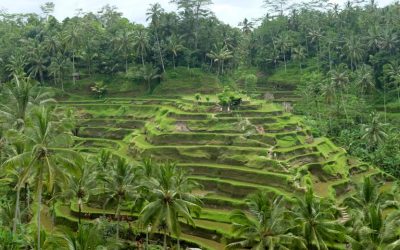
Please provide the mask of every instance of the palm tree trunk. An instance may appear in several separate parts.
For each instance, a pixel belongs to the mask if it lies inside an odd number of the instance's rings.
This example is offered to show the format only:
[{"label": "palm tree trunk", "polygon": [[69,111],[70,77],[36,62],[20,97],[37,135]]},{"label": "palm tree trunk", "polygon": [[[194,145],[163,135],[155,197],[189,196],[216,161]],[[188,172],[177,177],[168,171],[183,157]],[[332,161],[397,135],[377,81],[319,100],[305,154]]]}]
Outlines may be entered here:
[{"label": "palm tree trunk", "polygon": [[37,200],[38,205],[37,212],[37,249],[40,250],[41,248],[41,211],[42,193],[42,185],[43,187],[42,178],[42,174],[40,170],[39,172],[38,187],[37,191],[38,195]]},{"label": "palm tree trunk", "polygon": [[180,250],[180,239],[178,235],[177,240],[177,250]]},{"label": "palm tree trunk", "polygon": [[40,84],[43,85],[44,81],[43,72],[41,69],[39,72],[40,80]]},{"label": "palm tree trunk", "polygon": [[173,63],[174,69],[176,69],[175,60],[175,55],[173,53]]},{"label": "palm tree trunk", "polygon": [[148,250],[149,248],[149,233],[146,228],[146,241],[145,250]]},{"label": "palm tree trunk", "polygon": [[163,249],[166,250],[167,250],[167,235],[166,231],[164,231],[163,242]]},{"label": "palm tree trunk", "polygon": [[386,101],[386,97],[385,82],[383,86],[384,96],[383,95],[384,99],[383,97],[384,101],[384,118],[386,124],[387,121],[387,116]]},{"label": "palm tree trunk", "polygon": [[158,32],[156,29],[156,38],[158,46],[158,50],[160,59],[162,66],[163,71],[165,74],[165,68],[163,59],[161,51],[161,48],[158,36]]},{"label": "palm tree trunk", "polygon": [[125,59],[125,71],[127,75],[128,72],[128,56],[126,56]]},{"label": "palm tree trunk", "polygon": [[30,195],[29,184],[26,182],[25,184],[26,196],[27,209],[29,212],[30,208]]},{"label": "palm tree trunk", "polygon": [[16,200],[14,216],[13,227],[13,233],[15,236],[17,224],[19,223],[20,219],[20,194],[21,188],[19,184],[17,186]]},{"label": "palm tree trunk", "polygon": [[332,66],[331,51],[331,45],[328,45],[328,54],[329,66],[329,70],[332,70]]},{"label": "palm tree trunk", "polygon": [[283,55],[284,59],[285,70],[285,74],[287,70],[286,57],[285,52]]},{"label": "palm tree trunk", "polygon": [[346,120],[348,120],[348,116],[347,111],[345,104],[344,97],[343,98],[343,93],[341,93],[341,99],[344,112],[345,112]]},{"label": "palm tree trunk", "polygon": [[80,197],[78,200],[78,222],[80,226],[81,224],[81,219],[82,205],[82,200]]},{"label": "palm tree trunk", "polygon": [[73,52],[73,57],[72,55],[73,62],[72,67],[73,65],[73,74],[72,72],[73,76],[73,84],[75,85],[76,84],[75,75],[75,52]]},{"label": "palm tree trunk", "polygon": [[116,238],[118,241],[119,237],[119,233],[120,219],[120,209],[121,197],[119,197],[118,200],[116,215],[117,219],[116,235]]},{"label": "palm tree trunk", "polygon": [[141,57],[143,67],[145,65],[144,58],[144,53],[142,48],[141,53]]},{"label": "palm tree trunk", "polygon": [[151,80],[149,80],[147,81],[148,87],[148,93],[152,92],[151,91]]}]

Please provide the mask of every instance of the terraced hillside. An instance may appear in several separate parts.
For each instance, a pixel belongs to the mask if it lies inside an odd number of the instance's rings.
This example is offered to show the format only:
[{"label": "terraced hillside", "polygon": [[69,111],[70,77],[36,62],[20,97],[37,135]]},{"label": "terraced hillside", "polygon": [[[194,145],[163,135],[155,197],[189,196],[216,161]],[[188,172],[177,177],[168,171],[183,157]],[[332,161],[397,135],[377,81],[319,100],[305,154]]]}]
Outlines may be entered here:
[{"label": "terraced hillside", "polygon": [[[276,102],[268,102],[264,100],[246,100],[236,111],[224,112],[218,108],[215,97],[211,96],[209,102],[197,102],[191,97],[184,97],[111,98],[100,100],[86,99],[63,101],[62,106],[75,108],[79,126],[77,130],[77,148],[83,152],[95,153],[104,148],[113,150],[115,154],[125,157],[132,161],[139,161],[143,158],[151,157],[160,161],[176,161],[181,166],[190,170],[191,178],[202,184],[203,188],[196,191],[204,200],[204,207],[200,217],[196,219],[196,228],[185,226],[182,239],[208,249],[223,249],[225,245],[232,237],[229,220],[229,211],[236,208],[244,208],[244,199],[248,194],[257,190],[266,190],[272,194],[281,194],[290,197],[302,192],[307,182],[312,182],[317,193],[322,196],[333,195],[343,197],[349,193],[353,182],[359,181],[363,175],[380,173],[355,159],[348,157],[343,149],[336,147],[328,138],[313,138],[301,118],[293,115],[285,110],[279,99],[287,101],[294,95],[285,92]],[[59,207],[59,215],[70,219],[74,217],[74,207]],[[95,208],[85,208],[85,213],[96,214]],[[261,97],[266,89],[259,88],[258,93]]]}]

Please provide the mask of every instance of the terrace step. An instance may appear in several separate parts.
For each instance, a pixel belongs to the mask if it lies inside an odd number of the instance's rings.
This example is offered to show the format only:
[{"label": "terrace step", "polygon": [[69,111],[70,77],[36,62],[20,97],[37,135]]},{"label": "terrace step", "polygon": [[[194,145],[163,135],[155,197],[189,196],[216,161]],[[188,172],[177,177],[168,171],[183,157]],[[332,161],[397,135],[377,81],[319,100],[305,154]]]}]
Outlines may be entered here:
[{"label": "terrace step", "polygon": [[260,190],[264,190],[273,194],[279,194],[283,195],[287,197],[292,197],[294,188],[291,193],[280,189],[269,186],[265,186],[257,184],[228,180],[219,178],[215,178],[200,176],[190,176],[190,178],[198,182],[203,185],[205,190],[212,191],[218,194],[232,198],[245,198],[248,194],[253,193]]},{"label": "terrace step", "polygon": [[133,129],[140,128],[144,127],[145,123],[146,122],[142,120],[122,119],[80,119],[80,121],[79,126],[84,127],[113,127],[129,129]]},{"label": "terrace step", "polygon": [[273,136],[257,134],[246,136],[241,134],[223,133],[197,132],[177,132],[173,133],[160,133],[157,135],[152,135],[150,134],[146,135],[146,141],[154,145],[160,146],[165,145],[175,146],[182,145],[222,145],[227,146],[250,147],[269,147],[275,144],[275,140]]},{"label": "terrace step", "polygon": [[199,176],[203,176],[217,178],[224,178],[229,180],[240,181],[247,183],[259,184],[264,186],[268,185],[273,187],[285,189],[286,191],[290,191],[292,188],[289,184],[290,177],[288,175],[258,170],[251,169],[247,167],[232,166],[226,165],[209,164],[209,165],[204,164],[192,163],[193,164],[188,163],[184,164],[179,164],[179,166],[186,168],[190,170],[191,175]]},{"label": "terrace step", "polygon": [[78,136],[82,138],[101,138],[117,140],[121,140],[126,137],[126,136],[135,132],[137,130],[131,129],[118,128],[108,127],[86,127],[84,128],[80,128],[79,131]]}]

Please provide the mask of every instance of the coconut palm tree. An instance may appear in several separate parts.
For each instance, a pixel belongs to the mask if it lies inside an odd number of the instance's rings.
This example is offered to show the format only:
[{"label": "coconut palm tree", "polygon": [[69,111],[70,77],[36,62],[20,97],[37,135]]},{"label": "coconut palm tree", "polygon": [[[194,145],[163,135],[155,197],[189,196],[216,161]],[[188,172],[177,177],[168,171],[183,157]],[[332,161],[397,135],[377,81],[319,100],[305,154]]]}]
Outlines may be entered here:
[{"label": "coconut palm tree", "polygon": [[387,65],[384,69],[389,77],[389,79],[391,82],[395,87],[397,91],[398,102],[399,101],[400,103],[400,65],[398,61],[393,61]]},{"label": "coconut palm tree", "polygon": [[151,64],[146,64],[146,65],[142,67],[138,73],[138,77],[144,80],[147,84],[149,94],[151,91],[151,83],[153,80],[161,78],[161,76],[162,75],[158,74],[158,69],[152,66],[154,65]]},{"label": "coconut palm tree", "polygon": [[287,217],[285,206],[285,201],[281,195],[271,199],[270,194],[264,192],[259,192],[252,195],[246,200],[250,214],[239,210],[233,211],[230,217],[233,225],[233,231],[235,235],[243,240],[231,243],[227,245],[228,250],[237,248],[241,249],[249,247],[253,249],[268,249],[272,250],[281,247],[286,247],[287,249],[296,244],[299,247],[305,248],[304,242],[299,238],[288,232],[293,225]]},{"label": "coconut palm tree", "polygon": [[[15,186],[16,194],[14,215],[13,222],[13,229],[12,231],[14,235],[17,229],[17,225],[21,222],[20,202],[20,198],[21,190],[24,184],[22,179],[25,168],[27,166],[27,162],[14,161],[16,162],[10,162],[10,164],[3,164],[2,166],[5,173],[6,171],[6,176],[9,176],[8,180],[12,182]],[[17,155],[23,154],[26,148],[23,138],[23,134],[18,131],[12,130],[8,130],[7,136],[9,139],[9,151],[9,158]]]},{"label": "coconut palm tree", "polygon": [[379,47],[381,50],[385,50],[389,52],[391,55],[395,51],[399,42],[399,39],[396,33],[390,28],[383,28],[380,35],[379,46]]},{"label": "coconut palm tree", "polygon": [[360,40],[359,38],[352,34],[347,38],[345,40],[345,44],[344,48],[346,52],[345,53],[350,60],[350,66],[352,70],[358,69],[357,68],[357,63],[362,60],[362,59],[364,55],[363,45]]},{"label": "coconut palm tree", "polygon": [[362,130],[363,128],[364,135],[363,133],[362,139],[366,141],[368,143],[368,147],[373,148],[374,148],[384,142],[388,135],[387,134],[385,130],[386,124],[379,122],[380,118],[379,114],[375,114],[373,112],[370,116],[372,121],[368,124],[363,125]]},{"label": "coconut palm tree", "polygon": [[78,231],[76,232],[66,229],[60,232],[61,234],[57,239],[59,249],[64,250],[82,250],[105,249],[120,249],[117,247],[121,246],[117,242],[103,237],[101,233],[100,224],[86,224],[84,225],[79,225]]},{"label": "coconut palm tree", "polygon": [[154,27],[156,39],[156,48],[158,51],[160,61],[162,66],[163,72],[165,72],[164,60],[162,55],[161,46],[161,45],[158,32],[159,32],[160,21],[160,17],[164,10],[159,3],[154,3],[156,4],[151,4],[149,9],[147,10],[146,15],[147,16],[146,21],[151,21],[151,25]]},{"label": "coconut palm tree", "polygon": [[176,67],[175,59],[178,55],[178,52],[182,51],[185,47],[182,45],[181,38],[175,35],[171,35],[167,40],[167,48],[172,54],[174,70]]},{"label": "coconut palm tree", "polygon": [[117,221],[116,238],[119,239],[119,226],[121,218],[121,207],[122,203],[128,199],[134,199],[134,200],[138,198],[138,185],[139,175],[137,170],[124,159],[118,157],[117,161],[113,165],[107,176],[104,177],[105,184],[104,189],[105,187],[104,194],[107,198],[104,205],[106,207],[109,202],[112,201],[116,202],[116,209],[115,214]]},{"label": "coconut palm tree", "polygon": [[360,88],[360,92],[361,96],[364,95],[375,88],[375,83],[373,73],[373,71],[371,67],[367,65],[361,65],[356,72],[356,83],[359,88]]},{"label": "coconut palm tree", "polygon": [[76,56],[82,42],[81,30],[77,24],[75,23],[76,24],[71,24],[68,29],[66,29],[63,35],[63,38],[64,42],[72,53],[72,68],[73,80],[74,86],[76,82],[75,79],[76,67],[75,62]]},{"label": "coconut palm tree", "polygon": [[400,226],[400,210],[395,210],[388,213],[383,213],[383,210],[379,204],[370,204],[366,211],[355,210],[354,212],[351,230],[354,240],[350,241],[352,249],[358,250],[367,249],[382,250],[387,249],[392,250],[400,248],[400,232],[397,230]]},{"label": "coconut palm tree", "polygon": [[226,60],[233,58],[233,53],[228,49],[226,45],[225,45],[220,48],[217,47],[217,45],[214,45],[214,50],[213,50],[206,54],[211,60],[211,62],[215,62],[218,63],[218,71],[217,69],[218,75],[223,74],[224,74],[224,64]]},{"label": "coconut palm tree", "polygon": [[27,62],[27,58],[22,54],[15,54],[17,55],[12,55],[9,60],[5,67],[9,74],[8,76],[11,77],[17,76],[18,77],[26,77],[25,66],[26,68]]},{"label": "coconut palm tree", "polygon": [[63,194],[66,198],[75,199],[78,205],[78,223],[81,224],[81,215],[83,204],[89,197],[91,193],[93,193],[96,187],[97,175],[96,171],[92,165],[87,165],[79,165],[75,174],[68,175],[66,184],[64,189],[65,191]]},{"label": "coconut palm tree", "polygon": [[125,61],[125,71],[127,74],[128,70],[128,63],[129,53],[131,52],[132,40],[132,32],[131,32],[127,30],[121,30],[123,31],[117,33],[116,37],[114,37],[113,41],[116,51],[120,52],[123,54]]},{"label": "coconut palm tree", "polygon": [[290,211],[296,227],[293,231],[299,236],[303,237],[306,245],[307,249],[325,249],[327,250],[329,245],[334,242],[345,242],[345,235],[344,228],[337,220],[334,215],[336,214],[334,207],[331,201],[325,198],[319,198],[315,196],[312,188],[309,187],[302,197],[296,197],[293,206],[294,206],[292,211]]},{"label": "coconut palm tree", "polygon": [[288,33],[284,33],[282,34],[274,40],[274,43],[275,45],[279,50],[282,53],[284,61],[285,69],[285,73],[287,68],[286,55],[290,49],[292,45],[292,43],[290,37]]},{"label": "coconut palm tree", "polygon": [[40,250],[41,214],[42,198],[43,186],[46,186],[48,191],[52,191],[56,177],[64,174],[67,169],[72,167],[77,163],[82,161],[81,156],[71,148],[72,141],[68,134],[64,133],[62,124],[59,124],[59,118],[56,118],[54,110],[43,106],[36,109],[32,114],[32,125],[26,128],[26,140],[25,142],[28,146],[28,150],[7,160],[4,164],[12,164],[28,160],[28,164],[21,176],[22,181],[25,181],[31,174],[34,178],[37,186],[36,192],[37,198],[37,235],[38,249]]},{"label": "coconut palm tree", "polygon": [[20,79],[16,75],[12,83],[6,84],[1,95],[3,100],[7,100],[4,103],[0,104],[0,116],[13,127],[17,129],[23,129],[27,116],[35,105],[36,104],[42,105],[47,103],[54,102],[55,99],[49,98],[49,93],[47,92],[38,91],[30,78],[24,78]]},{"label": "coconut palm tree", "polygon": [[376,182],[373,181],[371,177],[365,177],[362,183],[358,185],[356,189],[356,193],[352,196],[346,199],[345,198],[344,204],[345,204],[352,208],[356,209],[360,209],[364,211],[367,211],[370,206],[373,205],[379,205],[383,204],[384,200],[382,195]]},{"label": "coconut palm tree", "polygon": [[254,27],[254,23],[250,21],[246,18],[241,22],[240,21],[239,25],[241,28],[243,33],[247,35],[251,34],[252,31]]},{"label": "coconut palm tree", "polygon": [[[331,82],[335,87],[335,89],[339,90],[341,103],[344,111],[345,113],[346,119],[348,119],[347,111],[344,98],[344,92],[347,87],[347,85],[349,82],[349,78],[347,72],[343,67],[340,66],[330,72],[331,78]],[[337,110],[339,114],[339,112],[340,103],[338,100],[337,102]]]},{"label": "coconut palm tree", "polygon": [[306,57],[306,51],[304,47],[303,46],[300,46],[293,48],[293,53],[292,55],[294,60],[298,61],[299,63],[300,70],[302,70],[302,62]]},{"label": "coconut palm tree", "polygon": [[136,50],[141,56],[142,66],[145,66],[145,63],[144,56],[148,47],[149,41],[148,35],[145,29],[144,28],[140,28],[134,32],[134,41],[135,41],[133,45]]},{"label": "coconut palm tree", "polygon": [[190,191],[187,187],[183,187],[184,182],[179,182],[176,176],[177,168],[175,164],[168,163],[160,166],[160,170],[158,174],[148,181],[145,184],[150,194],[149,202],[142,210],[140,214],[140,220],[145,226],[152,224],[153,229],[157,228],[164,223],[164,241],[163,245],[164,249],[167,249],[167,230],[178,238],[178,250],[179,248],[179,239],[181,231],[181,228],[179,220],[180,217],[189,224],[194,225],[191,212],[199,211],[200,207],[198,198],[190,193]]}]

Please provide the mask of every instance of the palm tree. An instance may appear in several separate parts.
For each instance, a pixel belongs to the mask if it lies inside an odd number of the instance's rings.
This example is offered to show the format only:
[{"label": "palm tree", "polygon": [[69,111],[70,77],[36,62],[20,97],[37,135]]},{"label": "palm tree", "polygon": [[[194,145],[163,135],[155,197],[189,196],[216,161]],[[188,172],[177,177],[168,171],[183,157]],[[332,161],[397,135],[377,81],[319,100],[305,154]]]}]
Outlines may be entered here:
[{"label": "palm tree", "polygon": [[317,198],[314,194],[312,189],[309,186],[306,192],[302,197],[296,197],[295,199],[293,211],[290,212],[296,225],[295,232],[300,236],[304,238],[307,249],[328,249],[328,244],[335,242],[344,242],[345,238],[344,227],[335,219],[335,210],[331,201],[324,198]]},{"label": "palm tree", "polygon": [[220,75],[220,73],[224,74],[224,65],[225,61],[232,58],[233,57],[233,53],[228,49],[226,45],[225,45],[218,49],[217,45],[214,45],[215,50],[213,50],[206,54],[206,56],[213,60],[210,62],[214,62],[218,63],[218,75]]},{"label": "palm tree", "polygon": [[26,143],[30,149],[6,161],[5,164],[13,164],[14,162],[29,161],[28,165],[21,176],[23,182],[32,174],[36,181],[37,187],[36,191],[37,195],[37,235],[38,249],[40,250],[41,214],[42,198],[43,186],[46,185],[48,192],[53,189],[54,182],[56,177],[64,174],[67,169],[73,166],[78,162],[82,160],[80,155],[71,149],[71,140],[68,134],[63,133],[62,125],[56,122],[60,120],[55,118],[55,113],[51,108],[47,108],[42,106],[33,112],[32,119],[32,123],[31,127],[26,128]]},{"label": "palm tree", "polygon": [[66,186],[64,189],[65,191],[63,195],[68,198],[76,199],[78,206],[78,221],[81,225],[81,213],[83,205],[87,200],[96,187],[96,172],[92,165],[79,165],[76,174],[72,174],[68,176]]},{"label": "palm tree", "polygon": [[246,17],[242,22],[239,23],[239,26],[242,27],[242,32],[247,35],[251,34],[252,31],[254,27],[254,23],[249,21]]},{"label": "palm tree", "polygon": [[78,231],[76,232],[66,229],[62,231],[60,236],[58,236],[58,247],[61,247],[62,250],[81,250],[104,249],[118,249],[117,247],[119,246],[118,242],[110,241],[109,239],[105,239],[102,234],[98,224],[88,224],[84,225],[79,225]]},{"label": "palm tree", "polygon": [[9,60],[9,62],[5,67],[6,69],[9,73],[9,77],[15,77],[13,76],[21,77],[25,77],[26,75],[25,68],[27,64],[27,60],[25,56],[21,54],[15,54],[17,55],[12,55]]},{"label": "palm tree", "polygon": [[383,204],[384,200],[382,195],[380,191],[379,190],[379,186],[373,181],[371,177],[365,177],[362,183],[358,185],[356,189],[356,193],[352,196],[346,199],[345,198],[344,204],[345,204],[355,209],[360,209],[364,211],[367,211],[370,206]]},{"label": "palm tree", "polygon": [[389,79],[393,85],[394,85],[397,90],[397,95],[399,103],[400,101],[400,65],[398,61],[393,61],[387,65],[384,69],[389,77]]},{"label": "palm tree", "polygon": [[76,83],[74,74],[76,73],[75,61],[76,55],[80,47],[82,41],[82,37],[80,33],[81,31],[77,24],[72,24],[65,32],[63,38],[64,41],[67,46],[72,52],[72,66],[73,82],[75,86],[75,82]]},{"label": "palm tree", "polygon": [[64,90],[64,84],[63,80],[64,76],[64,72],[66,71],[69,66],[69,60],[64,57],[61,53],[57,53],[54,57],[51,58],[51,62],[48,68],[47,69],[50,75],[52,76],[54,81],[54,85],[57,85],[58,82],[61,83],[61,88],[63,92]]},{"label": "palm tree", "polygon": [[[160,166],[160,170],[158,175],[146,182],[146,185],[150,194],[149,202],[142,210],[140,214],[140,221],[146,226],[152,223],[152,228],[158,228],[162,223],[166,225],[165,229],[174,234],[178,239],[178,250],[179,248],[179,240],[181,229],[179,221],[179,217],[182,217],[189,224],[194,225],[191,212],[200,210],[198,198],[191,194],[188,188],[182,186],[184,182],[180,182],[176,177],[177,168],[175,164],[168,163]],[[165,230],[164,235],[164,249],[167,249],[167,233]]]},{"label": "palm tree", "polygon": [[138,177],[138,173],[135,168],[132,167],[132,165],[128,164],[125,159],[118,158],[116,163],[112,167],[108,175],[104,177],[105,185],[105,195],[108,197],[104,205],[106,207],[109,202],[113,200],[116,201],[116,208],[115,215],[117,219],[117,223],[116,238],[119,239],[119,226],[121,218],[120,214],[121,212],[121,207],[122,203],[129,198],[133,198],[136,199],[138,195],[137,190],[138,186],[137,186],[139,178]]},{"label": "palm tree", "polygon": [[287,68],[286,57],[287,52],[289,51],[292,45],[291,40],[290,42],[290,37],[288,33],[284,33],[274,40],[274,46],[275,46],[279,49],[283,56],[285,68],[285,73]]},{"label": "palm tree", "polygon": [[[335,86],[335,89],[338,89],[340,94],[342,105],[343,109],[345,113],[346,119],[348,119],[347,111],[344,99],[344,95],[343,93],[346,88],[348,83],[349,83],[349,80],[347,72],[344,68],[341,68],[340,65],[337,69],[330,71],[331,79],[332,84]],[[339,112],[339,105],[337,105],[338,109],[338,114]],[[337,102],[338,104],[340,103],[338,102]]]},{"label": "palm tree", "polygon": [[260,192],[250,196],[247,200],[248,209],[251,215],[243,211],[237,210],[232,212],[230,218],[233,224],[233,231],[237,237],[244,239],[242,240],[231,243],[226,247],[229,249],[239,248],[240,249],[246,248],[257,249],[268,249],[272,250],[280,247],[284,247],[288,249],[296,244],[299,247],[305,247],[304,242],[297,237],[288,232],[292,226],[290,221],[287,217],[283,197],[279,196],[271,199],[269,194],[265,192]]},{"label": "palm tree", "polygon": [[171,35],[167,40],[167,49],[172,53],[173,61],[174,70],[176,67],[175,59],[177,56],[179,51],[182,51],[184,48],[183,44],[182,46],[181,38],[175,35]]},{"label": "palm tree", "polygon": [[32,78],[36,78],[38,74],[39,76],[41,85],[42,84],[44,83],[44,71],[46,71],[47,67],[46,68],[47,59],[45,58],[43,46],[40,44],[35,40],[33,46],[29,46],[31,51],[29,54],[29,63],[31,66],[28,70],[29,73]]},{"label": "palm tree", "polygon": [[306,53],[305,55],[306,51],[305,48],[303,46],[300,46],[293,48],[293,59],[299,62],[299,65],[301,71],[302,69],[302,62],[306,57]]},{"label": "palm tree", "polygon": [[146,65],[142,67],[138,73],[138,77],[144,79],[148,86],[148,91],[150,94],[151,90],[151,82],[156,79],[160,78],[161,76],[162,75],[158,74],[158,69],[154,67],[150,64],[146,64]]},{"label": "palm tree", "polygon": [[144,53],[145,55],[148,45],[149,41],[147,33],[145,29],[143,28],[139,29],[134,32],[134,38],[135,44],[134,42],[134,47],[141,56],[142,66],[145,66]]},{"label": "palm tree", "polygon": [[151,25],[154,27],[155,31],[157,45],[156,46],[158,50],[159,56],[160,61],[162,66],[163,72],[165,72],[164,62],[161,50],[161,46],[158,32],[160,24],[160,17],[161,15],[164,11],[160,4],[158,3],[154,3],[156,4],[151,4],[149,9],[147,10],[146,15],[147,16],[146,21],[152,20],[151,21]]},{"label": "palm tree", "polygon": [[357,68],[357,63],[362,60],[364,54],[363,45],[360,41],[360,39],[354,35],[352,34],[345,40],[345,44],[344,48],[346,52],[345,54],[349,57],[351,69],[353,70]]},{"label": "palm tree", "polygon": [[400,211],[396,210],[385,214],[379,204],[370,204],[366,211],[362,212],[363,211],[356,210],[353,217],[354,219],[352,223],[352,232],[354,240],[350,240],[352,249],[358,250],[367,249],[374,249],[381,250],[388,249],[392,250],[400,248],[400,232],[397,230],[400,226]]},{"label": "palm tree", "polygon": [[[13,224],[13,234],[16,234],[17,226],[21,222],[20,205],[20,195],[22,186],[24,185],[23,180],[23,175],[27,162],[14,161],[16,162],[10,162],[10,164],[2,164],[3,168],[7,174],[6,176],[10,176],[9,181],[13,180],[12,181],[13,184],[15,184],[16,194],[15,206]],[[8,148],[11,153],[8,157],[14,157],[12,156],[23,154],[26,148],[24,143],[23,136],[19,131],[9,130],[7,136],[9,139],[9,148]],[[3,179],[4,181],[7,179]]]},{"label": "palm tree", "polygon": [[319,66],[320,48],[320,41],[323,37],[322,31],[318,28],[312,28],[314,29],[310,29],[307,35],[311,40],[311,43],[315,43],[317,48],[316,49],[317,53],[316,54],[317,58],[318,70],[320,66]]},{"label": "palm tree", "polygon": [[369,90],[371,90],[375,88],[375,83],[374,79],[373,72],[372,68],[370,66],[363,64],[365,65],[360,66],[356,72],[356,83],[360,89],[360,94],[363,95],[367,94]]},{"label": "palm tree", "polygon": [[363,127],[364,135],[363,133],[362,139],[367,141],[366,142],[368,143],[368,147],[373,148],[374,148],[384,142],[388,135],[387,134],[385,130],[385,126],[388,124],[381,123],[379,114],[374,114],[373,112],[370,116],[371,120],[370,124],[365,124]]},{"label": "palm tree", "polygon": [[6,104],[0,104],[0,116],[13,127],[17,129],[22,129],[25,124],[27,116],[31,111],[35,104],[39,104],[41,105],[55,101],[49,97],[49,93],[47,92],[38,91],[30,78],[24,78],[20,79],[19,77],[15,76],[14,80],[11,84],[6,84],[3,90],[2,97]]},{"label": "palm tree", "polygon": [[125,61],[125,71],[127,74],[128,70],[128,62],[129,54],[131,50],[132,38],[132,34],[130,31],[124,30],[122,31],[117,33],[117,35],[113,40],[113,41],[115,45],[115,49],[123,54]]},{"label": "palm tree", "polygon": [[380,49],[388,51],[392,55],[393,53],[396,49],[399,42],[398,36],[397,35],[392,29],[388,28],[383,28],[381,34],[380,33],[380,38],[379,45]]}]

